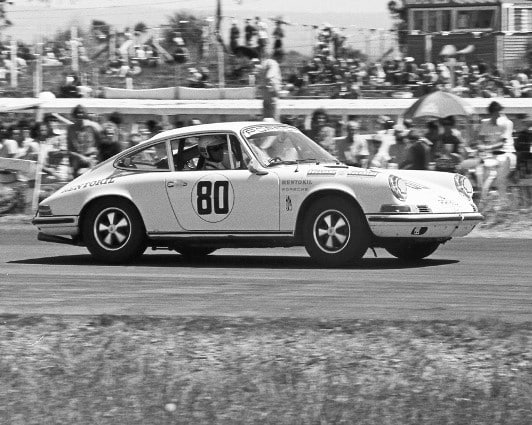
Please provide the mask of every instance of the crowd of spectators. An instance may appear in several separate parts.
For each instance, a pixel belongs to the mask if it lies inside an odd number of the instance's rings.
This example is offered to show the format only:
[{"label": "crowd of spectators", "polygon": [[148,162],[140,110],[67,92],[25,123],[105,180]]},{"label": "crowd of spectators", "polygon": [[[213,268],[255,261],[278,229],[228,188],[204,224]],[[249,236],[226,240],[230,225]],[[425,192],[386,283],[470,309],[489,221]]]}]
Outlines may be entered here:
[{"label": "crowd of spectators", "polygon": [[511,179],[530,174],[530,162],[532,158],[532,117],[526,116],[519,117],[519,126],[514,127],[514,123],[502,113],[502,106],[494,100],[489,106],[487,112],[488,117],[482,120],[473,139],[469,140],[457,127],[456,117],[448,116],[441,119],[428,121],[421,127],[408,119],[398,122],[387,116],[380,116],[378,120],[379,128],[375,133],[361,135],[359,122],[354,116],[345,124],[339,133],[338,125],[322,108],[314,111],[307,135],[339,160],[347,164],[365,168],[373,167],[418,170],[430,170],[462,173],[470,177],[478,193],[478,200],[481,204],[487,197],[489,191],[495,189],[499,192],[500,206],[508,205],[507,198],[507,188]]}]

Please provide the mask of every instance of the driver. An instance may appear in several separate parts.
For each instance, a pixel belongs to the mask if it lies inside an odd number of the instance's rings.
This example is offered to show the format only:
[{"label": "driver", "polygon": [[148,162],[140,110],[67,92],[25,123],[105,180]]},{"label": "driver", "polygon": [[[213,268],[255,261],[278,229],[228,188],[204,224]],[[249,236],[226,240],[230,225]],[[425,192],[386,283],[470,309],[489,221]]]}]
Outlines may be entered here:
[{"label": "driver", "polygon": [[212,169],[229,169],[230,167],[226,166],[227,156],[228,158],[227,142],[224,136],[214,135],[207,135],[205,136],[201,136],[198,142],[198,146],[200,154],[205,160],[202,168],[207,170]]}]

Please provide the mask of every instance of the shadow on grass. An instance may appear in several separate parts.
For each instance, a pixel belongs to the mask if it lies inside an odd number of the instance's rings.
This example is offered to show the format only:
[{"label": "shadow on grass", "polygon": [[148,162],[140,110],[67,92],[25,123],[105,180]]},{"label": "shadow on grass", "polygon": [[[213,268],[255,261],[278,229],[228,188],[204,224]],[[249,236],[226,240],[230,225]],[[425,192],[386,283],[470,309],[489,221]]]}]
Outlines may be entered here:
[{"label": "shadow on grass", "polygon": [[[280,269],[322,269],[327,268],[317,263],[309,257],[303,256],[282,256],[232,255],[210,255],[197,259],[189,259],[177,254],[156,254],[144,255],[130,264],[116,265],[108,265],[98,262],[88,255],[80,255],[45,257],[12,261],[8,263],[18,264],[58,265],[79,266],[144,267],[183,267],[206,268],[223,268],[250,269],[257,268]],[[393,258],[377,258],[367,257],[354,264],[340,267],[334,267],[334,269],[350,269],[363,270],[386,269],[409,269],[433,267],[458,263],[458,260],[438,259],[426,259],[418,261],[406,262]]]}]

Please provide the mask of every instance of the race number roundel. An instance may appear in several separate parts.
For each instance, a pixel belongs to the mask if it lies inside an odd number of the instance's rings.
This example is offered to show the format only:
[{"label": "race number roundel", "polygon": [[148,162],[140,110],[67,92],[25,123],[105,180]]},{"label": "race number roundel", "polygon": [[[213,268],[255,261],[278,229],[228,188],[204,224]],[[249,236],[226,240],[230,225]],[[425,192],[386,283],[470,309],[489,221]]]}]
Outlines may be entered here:
[{"label": "race number roundel", "polygon": [[234,202],[234,191],[230,182],[225,176],[218,174],[209,174],[196,182],[192,190],[191,197],[192,206],[197,215],[202,219],[208,222],[213,223],[222,221],[228,217],[232,210]]}]

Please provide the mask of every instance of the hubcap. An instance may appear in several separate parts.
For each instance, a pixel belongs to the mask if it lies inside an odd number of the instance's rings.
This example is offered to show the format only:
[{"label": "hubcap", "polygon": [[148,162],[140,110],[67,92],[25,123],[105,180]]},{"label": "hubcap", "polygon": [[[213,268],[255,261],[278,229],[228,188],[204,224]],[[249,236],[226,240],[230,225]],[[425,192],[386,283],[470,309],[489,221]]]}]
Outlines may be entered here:
[{"label": "hubcap", "polygon": [[123,247],[128,241],[131,235],[131,224],[127,215],[125,212],[118,208],[108,208],[99,213],[94,223],[94,235],[96,240],[101,247],[107,250],[115,251]]},{"label": "hubcap", "polygon": [[314,239],[318,247],[324,252],[332,254],[337,253],[344,249],[348,243],[350,238],[350,227],[347,218],[340,212],[336,210],[329,210],[320,214],[315,221],[314,230]]}]

